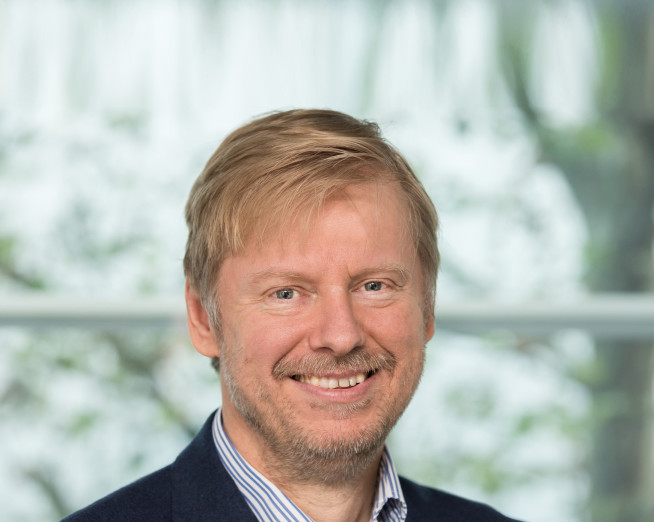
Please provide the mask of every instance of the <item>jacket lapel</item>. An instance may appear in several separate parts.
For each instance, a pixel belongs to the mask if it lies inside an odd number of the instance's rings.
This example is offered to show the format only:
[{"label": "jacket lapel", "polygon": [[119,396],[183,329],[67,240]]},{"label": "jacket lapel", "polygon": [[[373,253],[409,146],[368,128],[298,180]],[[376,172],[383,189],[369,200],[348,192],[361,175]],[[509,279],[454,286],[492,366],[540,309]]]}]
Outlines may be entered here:
[{"label": "jacket lapel", "polygon": [[233,481],[222,465],[213,441],[212,430],[213,415],[211,415],[195,438],[178,457],[172,466],[173,495],[172,502],[173,512],[172,521],[177,522],[224,521],[245,522],[256,522],[256,518]]}]

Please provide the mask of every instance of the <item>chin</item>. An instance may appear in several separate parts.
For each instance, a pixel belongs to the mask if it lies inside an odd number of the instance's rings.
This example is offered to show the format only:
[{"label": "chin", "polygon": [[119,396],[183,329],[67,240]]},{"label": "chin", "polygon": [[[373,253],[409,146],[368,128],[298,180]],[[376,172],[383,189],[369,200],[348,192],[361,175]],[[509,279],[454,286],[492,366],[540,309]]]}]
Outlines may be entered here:
[{"label": "chin", "polygon": [[347,429],[327,432],[307,434],[294,438],[293,442],[290,447],[286,444],[272,450],[285,473],[291,473],[295,480],[307,483],[318,483],[326,485],[341,485],[345,482],[356,481],[379,457],[389,430],[384,427],[380,429]]}]

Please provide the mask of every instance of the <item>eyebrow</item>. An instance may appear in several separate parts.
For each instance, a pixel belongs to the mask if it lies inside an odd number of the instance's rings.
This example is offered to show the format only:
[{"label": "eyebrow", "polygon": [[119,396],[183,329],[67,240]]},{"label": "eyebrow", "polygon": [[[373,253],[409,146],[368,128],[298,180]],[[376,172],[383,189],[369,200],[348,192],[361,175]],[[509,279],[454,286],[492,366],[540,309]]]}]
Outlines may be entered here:
[{"label": "eyebrow", "polygon": [[379,273],[392,272],[398,275],[401,280],[402,285],[403,284],[410,279],[410,271],[403,265],[391,263],[388,263],[369,268],[368,268],[356,274],[357,278],[364,278],[372,276]]},{"label": "eyebrow", "polygon": [[281,279],[290,279],[297,280],[306,278],[299,272],[282,270],[268,269],[263,270],[253,274],[250,280],[250,283],[255,284],[268,279],[280,278]]},{"label": "eyebrow", "polygon": [[[366,278],[380,273],[389,272],[396,273],[401,280],[400,283],[403,284],[410,279],[410,271],[404,265],[392,263],[386,263],[373,267],[367,268],[355,274],[354,278]],[[289,270],[279,270],[270,268],[260,271],[253,274],[250,280],[250,284],[256,284],[266,280],[275,278],[291,280],[302,280],[307,279],[306,275],[300,272]]]}]

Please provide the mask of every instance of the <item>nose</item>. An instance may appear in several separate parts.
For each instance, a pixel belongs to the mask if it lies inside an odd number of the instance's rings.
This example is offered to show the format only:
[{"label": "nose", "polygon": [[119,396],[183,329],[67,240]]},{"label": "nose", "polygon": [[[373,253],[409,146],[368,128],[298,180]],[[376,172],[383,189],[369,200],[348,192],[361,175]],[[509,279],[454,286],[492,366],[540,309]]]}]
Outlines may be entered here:
[{"label": "nose", "polygon": [[315,327],[311,333],[309,340],[312,350],[329,350],[336,356],[341,356],[364,344],[364,332],[356,317],[350,293],[346,290],[339,288],[322,295],[315,309],[316,317]]}]

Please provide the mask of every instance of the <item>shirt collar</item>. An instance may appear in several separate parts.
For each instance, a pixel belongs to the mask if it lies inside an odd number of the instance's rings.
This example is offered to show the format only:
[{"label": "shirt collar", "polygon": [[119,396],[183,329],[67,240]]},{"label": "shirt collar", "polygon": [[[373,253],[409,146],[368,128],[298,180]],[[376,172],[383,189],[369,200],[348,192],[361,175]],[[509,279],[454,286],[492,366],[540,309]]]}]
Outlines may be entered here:
[{"label": "shirt collar", "polygon": [[[214,417],[212,430],[214,442],[222,463],[258,520],[262,522],[276,522],[280,520],[286,520],[312,522],[310,518],[305,514],[276,486],[257,471],[240,455],[223,430],[221,409],[218,409]],[[398,476],[387,448],[384,447],[379,470],[371,520],[375,522],[400,522],[406,520],[407,508]]]},{"label": "shirt collar", "polygon": [[373,522],[400,522],[405,520],[407,515],[407,505],[403,494],[398,475],[396,471],[387,446],[384,446],[378,473],[377,487],[373,507],[372,518]]}]

